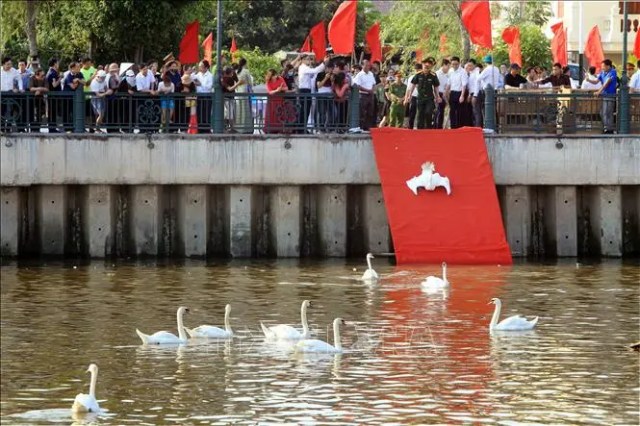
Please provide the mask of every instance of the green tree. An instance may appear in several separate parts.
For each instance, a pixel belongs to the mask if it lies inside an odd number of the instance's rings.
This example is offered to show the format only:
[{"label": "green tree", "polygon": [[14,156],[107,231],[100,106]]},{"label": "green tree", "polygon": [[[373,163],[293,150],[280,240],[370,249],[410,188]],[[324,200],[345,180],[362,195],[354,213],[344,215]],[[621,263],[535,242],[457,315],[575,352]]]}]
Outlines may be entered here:
[{"label": "green tree", "polygon": [[[540,27],[531,23],[519,25],[520,33],[523,67],[532,66],[545,66],[549,67],[551,64],[551,56],[550,43]],[[494,51],[493,49],[494,63],[497,65],[504,63],[509,63],[508,47],[502,39],[501,32],[494,40]]]},{"label": "green tree", "polygon": [[511,2],[511,4],[505,8],[507,16],[506,20],[509,25],[533,24],[539,27],[543,27],[553,15],[550,1],[528,1],[520,0],[516,2]]},{"label": "green tree", "polygon": [[449,0],[429,3],[427,8],[422,0],[410,0],[395,3],[390,13],[382,18],[382,30],[385,43],[395,46],[393,54],[402,52],[404,60],[409,60],[412,51],[418,49],[422,50],[424,55],[439,56],[440,35],[445,34],[448,40],[447,47],[448,53],[462,55],[468,58],[470,46],[467,33],[460,21],[460,0]]}]

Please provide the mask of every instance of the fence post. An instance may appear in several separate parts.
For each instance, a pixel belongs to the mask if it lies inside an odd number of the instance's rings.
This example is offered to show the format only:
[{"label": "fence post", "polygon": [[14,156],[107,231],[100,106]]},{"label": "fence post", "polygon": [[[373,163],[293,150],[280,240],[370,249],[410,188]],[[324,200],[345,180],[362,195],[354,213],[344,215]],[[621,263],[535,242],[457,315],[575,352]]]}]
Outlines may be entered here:
[{"label": "fence post", "polygon": [[83,86],[79,86],[74,92],[73,103],[73,121],[74,133],[84,133],[85,129],[85,93],[83,89]]},{"label": "fence post", "polygon": [[[628,84],[628,80],[627,73],[623,71],[622,78],[620,83],[619,96],[619,106],[618,113],[619,121],[618,134],[629,134],[630,130],[630,100]],[[626,63],[622,65],[626,67]]]},{"label": "fence post", "polygon": [[495,103],[496,93],[492,85],[489,84],[485,90],[485,99],[484,124],[484,128],[493,130],[494,132],[496,129],[496,110]]},{"label": "fence post", "polygon": [[350,118],[350,122],[349,127],[353,129],[354,128],[358,128],[360,125],[359,97],[359,90],[357,86],[352,86],[351,89],[349,98]]}]

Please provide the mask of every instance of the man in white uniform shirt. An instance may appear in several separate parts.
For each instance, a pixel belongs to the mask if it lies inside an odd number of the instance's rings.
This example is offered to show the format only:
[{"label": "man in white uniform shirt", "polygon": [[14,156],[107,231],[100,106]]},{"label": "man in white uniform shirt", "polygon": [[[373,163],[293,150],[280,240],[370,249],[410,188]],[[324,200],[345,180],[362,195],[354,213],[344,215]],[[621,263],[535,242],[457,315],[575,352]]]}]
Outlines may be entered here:
[{"label": "man in white uniform shirt", "polygon": [[466,101],[471,104],[471,116],[470,123],[474,126],[482,126],[482,111],[478,101],[479,97],[480,87],[479,81],[480,71],[479,67],[475,63],[470,61],[466,64],[466,69],[469,74],[468,81],[468,87],[469,95]]},{"label": "man in white uniform shirt", "polygon": [[629,83],[630,93],[640,93],[640,60],[638,60],[637,64],[636,71],[631,78]]},{"label": "man in white uniform shirt", "polygon": [[375,77],[371,70],[371,66],[369,60],[364,60],[362,63],[362,70],[353,78],[353,84],[358,87],[360,98],[360,128],[364,131],[368,131],[370,127],[375,126],[374,105],[374,88],[376,85]]},{"label": "man in white uniform shirt", "polygon": [[[8,57],[4,57],[2,60],[2,67],[0,71],[0,80],[1,92],[13,92],[17,93],[18,91],[22,92],[24,90],[23,81],[18,71],[13,66],[12,60]],[[3,118],[3,122],[2,131],[8,130],[5,128],[10,120],[4,118],[13,114],[13,107],[9,105],[3,104],[0,111]]]},{"label": "man in white uniform shirt", "polygon": [[[479,74],[478,82],[480,90],[479,91],[477,104],[476,108],[480,109],[480,117],[484,116],[484,108],[485,92],[490,85],[494,90],[499,89],[503,86],[503,77],[500,73],[499,69],[493,65],[492,55],[488,55],[482,60],[486,65],[482,72]],[[479,123],[474,120],[474,125],[477,127],[483,127],[482,118]],[[474,117],[477,115],[474,109]]]},{"label": "man in white uniform shirt", "polygon": [[22,92],[24,89],[23,85],[23,81],[20,77],[19,72],[13,67],[12,58],[6,57],[2,61],[2,68],[0,72],[0,83],[2,92]]},{"label": "man in white uniform shirt", "polygon": [[446,90],[446,98],[448,99],[450,111],[450,123],[452,130],[462,126],[461,103],[467,90],[468,76],[466,71],[460,67],[460,58],[455,56],[451,58],[451,63],[452,69],[449,76],[448,87]]},{"label": "man in white uniform shirt", "polygon": [[450,61],[447,59],[443,59],[441,68],[436,71],[436,75],[440,84],[438,88],[440,95],[444,102],[437,103],[436,117],[435,122],[435,128],[439,129],[443,129],[444,127],[445,110],[446,106],[449,102],[447,95],[448,91],[449,81]]},{"label": "man in white uniform shirt", "polygon": [[196,86],[196,93],[204,95],[198,98],[197,105],[198,122],[205,132],[210,132],[212,96],[207,97],[204,94],[211,94],[213,90],[213,76],[210,70],[210,65],[207,60],[203,60],[199,65],[199,72],[192,76],[194,83]]},{"label": "man in white uniform shirt", "polygon": [[[298,69],[298,93],[303,94],[300,98],[301,107],[298,116],[298,125],[305,129],[307,124],[312,105],[312,99],[311,94],[315,85],[315,82],[317,74],[325,70],[325,67],[329,60],[328,56],[326,57],[324,62],[315,67],[311,67],[312,61],[311,56],[302,54],[301,59],[301,63]],[[303,130],[304,134],[307,131]]]}]

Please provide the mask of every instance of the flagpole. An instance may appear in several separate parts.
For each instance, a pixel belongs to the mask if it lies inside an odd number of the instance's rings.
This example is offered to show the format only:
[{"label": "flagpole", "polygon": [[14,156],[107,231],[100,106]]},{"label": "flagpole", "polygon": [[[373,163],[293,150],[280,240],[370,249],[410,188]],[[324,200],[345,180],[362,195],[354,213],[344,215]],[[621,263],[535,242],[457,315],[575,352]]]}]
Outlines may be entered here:
[{"label": "flagpole", "polygon": [[221,57],[222,55],[222,38],[223,34],[222,13],[222,0],[217,0],[217,24],[216,55],[216,74],[214,78],[214,90],[212,114],[213,133],[224,133],[224,100],[221,83],[222,69],[221,71],[222,63]]},{"label": "flagpole", "polygon": [[628,79],[626,67],[628,56],[628,33],[627,29],[628,19],[628,9],[627,0],[623,0],[623,42],[622,73],[619,92],[620,102],[619,114],[620,118],[619,133],[622,134],[629,134],[629,128],[630,112],[629,109],[629,96]]},{"label": "flagpole", "polygon": [[579,59],[578,64],[579,62],[578,79],[581,85],[584,77],[583,69],[584,67],[583,28],[583,8],[582,1],[578,1],[579,11],[579,20],[578,49]]}]

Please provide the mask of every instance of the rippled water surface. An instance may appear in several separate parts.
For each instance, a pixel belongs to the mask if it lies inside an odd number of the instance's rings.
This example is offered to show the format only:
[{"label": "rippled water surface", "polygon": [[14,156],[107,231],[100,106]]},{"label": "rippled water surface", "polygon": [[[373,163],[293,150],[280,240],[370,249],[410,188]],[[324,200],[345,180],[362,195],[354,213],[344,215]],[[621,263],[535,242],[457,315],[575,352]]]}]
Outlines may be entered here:
[{"label": "rippled water surface", "polygon": [[[297,261],[163,264],[117,264],[94,262],[84,265],[53,263],[42,265],[8,263],[1,267],[1,424],[68,424],[74,421],[69,409],[77,392],[88,392],[87,364],[95,361],[100,367],[96,394],[104,411],[98,418],[75,418],[79,422],[93,421],[99,424],[393,424],[525,424],[639,424],[639,355],[626,347],[639,339],[640,268],[635,264],[612,262],[582,266],[571,262],[550,266],[526,264],[509,267],[450,267],[447,275],[453,286],[448,294],[424,295],[419,283],[427,275],[439,273],[439,267],[401,268],[376,258],[382,281],[377,285],[366,285],[356,279],[362,272],[361,261],[301,262]],[[301,355],[263,341],[259,323],[300,325],[300,302],[306,298],[313,302],[308,314],[315,336],[334,342],[329,323],[338,315],[346,320],[342,338],[346,351],[340,355]],[[222,326],[225,303],[232,304],[231,321],[237,335],[232,341],[194,342],[178,347],[143,347],[135,332],[176,331],[175,315],[178,305],[191,307],[185,325],[209,324]],[[503,315],[541,316],[536,331],[490,336],[487,329],[493,306],[486,303],[494,296],[503,300]]]}]

